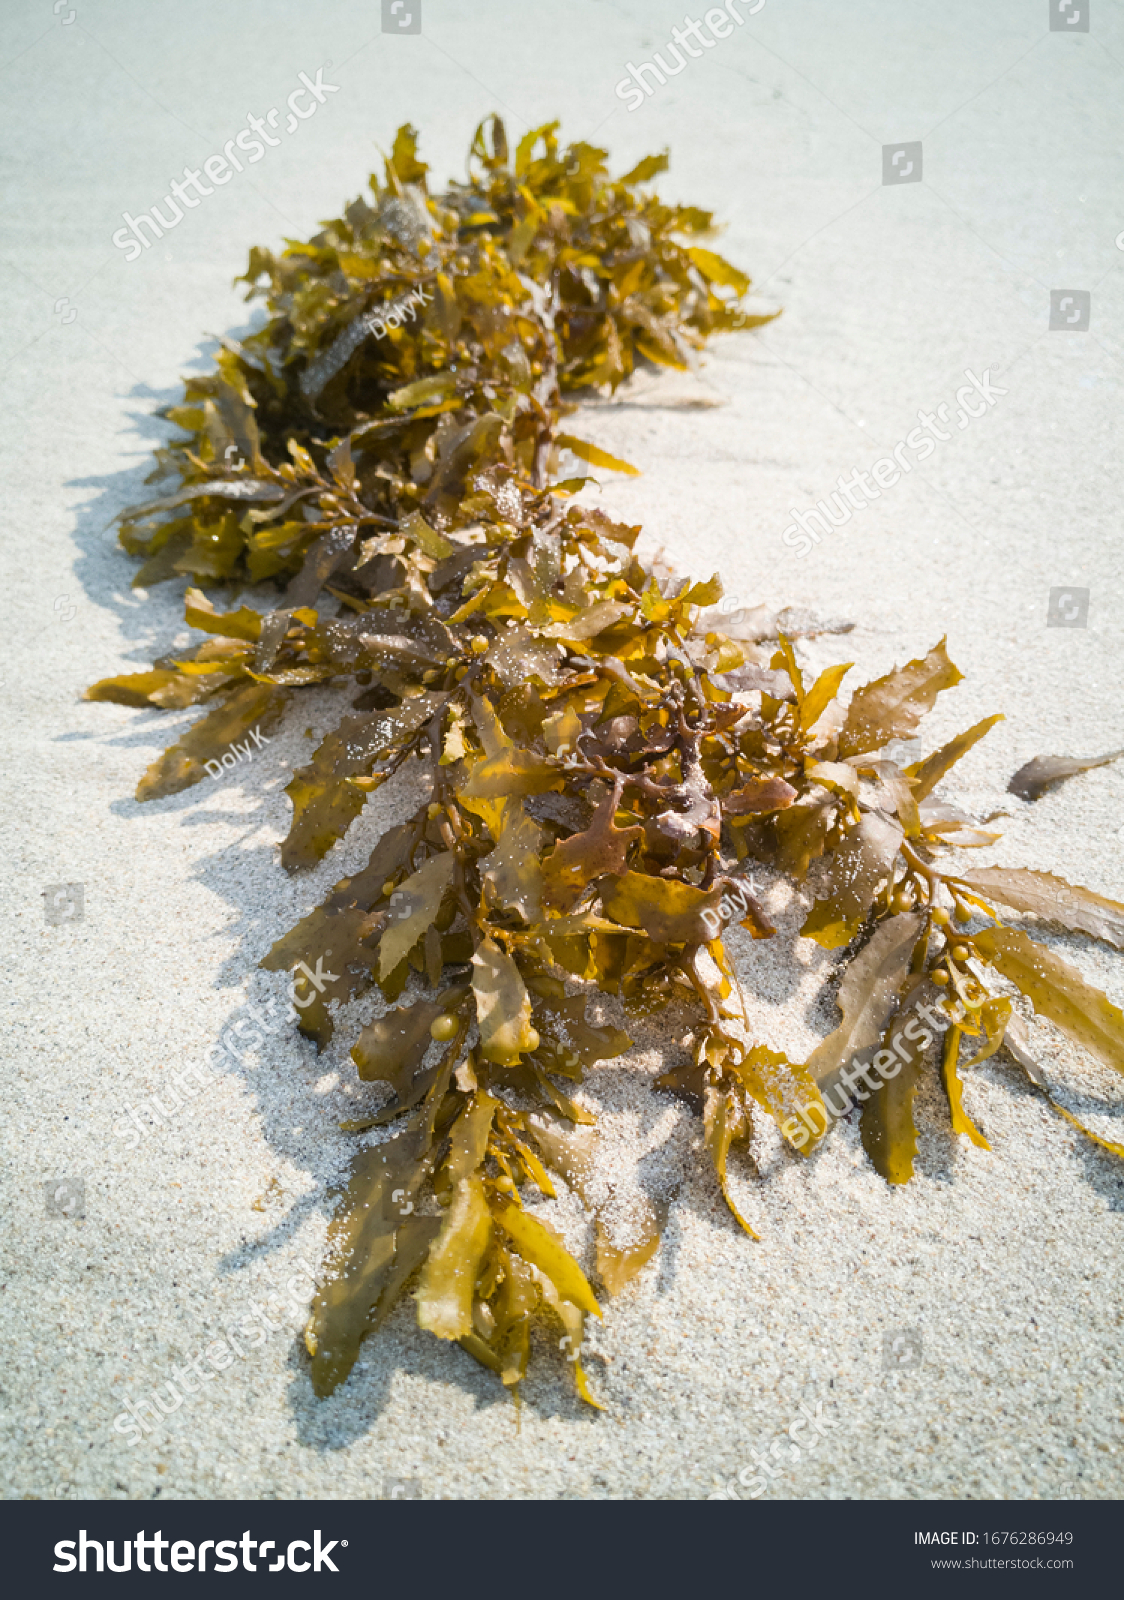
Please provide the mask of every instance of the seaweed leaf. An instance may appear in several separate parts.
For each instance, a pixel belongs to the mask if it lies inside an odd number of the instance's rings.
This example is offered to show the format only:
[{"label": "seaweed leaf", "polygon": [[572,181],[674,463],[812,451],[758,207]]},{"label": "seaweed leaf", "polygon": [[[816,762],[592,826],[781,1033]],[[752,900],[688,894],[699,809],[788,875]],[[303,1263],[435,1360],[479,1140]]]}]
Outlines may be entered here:
[{"label": "seaweed leaf", "polygon": [[[247,740],[255,728],[263,736],[278,723],[284,708],[284,692],[269,686],[244,684],[234,690],[224,702],[197,722],[148,769],[137,786],[136,797],[138,801],[157,799],[177,793],[203,780],[208,774],[208,763],[221,764],[223,755],[231,753],[234,743]],[[247,745],[246,753],[252,761],[252,749]]]},{"label": "seaweed leaf", "polygon": [[957,762],[1000,721],[1005,720],[1001,713],[981,720],[963,733],[957,736],[924,760],[905,769],[906,776],[912,780],[914,797],[917,803],[926,798],[952,767]]},{"label": "seaweed leaf", "polygon": [[293,817],[289,833],[282,845],[282,865],[289,871],[314,864],[340,838],[365,804],[366,792],[347,782],[349,778],[370,775],[381,757],[399,758],[444,703],[442,695],[424,694],[407,700],[392,712],[346,718],[322,741],[309,764],[296,770],[286,791],[293,803]]},{"label": "seaweed leaf", "polygon": [[819,677],[800,703],[799,718],[801,727],[806,731],[811,730],[823,715],[835,697],[846,673],[851,670],[853,663],[845,663],[828,668]]},{"label": "seaweed leaf", "polygon": [[922,716],[932,709],[938,693],[958,683],[963,676],[948,658],[943,638],[925,657],[915,659],[902,668],[894,670],[856,692],[850,704],[846,720],[838,738],[838,754],[841,759],[880,748],[894,739],[910,738]]},{"label": "seaweed leaf", "polygon": [[570,911],[588,885],[602,877],[624,875],[629,846],[644,834],[640,826],[621,828],[615,824],[618,797],[611,793],[599,805],[587,829],[558,842],[544,859],[542,869],[546,903],[562,911]]},{"label": "seaweed leaf", "polygon": [[307,971],[322,974],[319,984],[306,985],[308,992],[301,997],[299,1028],[323,1049],[331,1038],[334,1026],[327,1005],[332,998],[345,1002],[371,985],[378,964],[377,935],[381,930],[382,918],[371,909],[386,898],[387,882],[393,885],[417,842],[418,828],[405,823],[384,833],[361,871],[338,882],[324,902],[273,945],[259,965],[270,971],[297,971],[302,964]]},{"label": "seaweed leaf", "polygon": [[503,1205],[495,1213],[495,1220],[500,1229],[507,1234],[518,1253],[550,1279],[559,1295],[582,1311],[600,1317],[600,1307],[585,1276],[553,1229],[515,1205]]},{"label": "seaweed leaf", "polygon": [[262,628],[262,617],[260,613],[244,605],[236,612],[216,613],[213,606],[199,590],[189,587],[185,596],[185,619],[189,625],[210,633],[255,642],[259,639]]},{"label": "seaweed leaf", "polygon": [[721,1086],[715,1083],[707,1083],[704,1095],[704,1138],[727,1206],[743,1230],[753,1239],[759,1238],[735,1205],[729,1190],[727,1171],[727,1159],[730,1148],[734,1143],[747,1144],[750,1136],[751,1127],[744,1099],[740,1089]]},{"label": "seaweed leaf", "polygon": [[496,904],[516,911],[527,924],[541,920],[546,863],[541,860],[542,830],[526,813],[520,799],[514,797],[504,805],[502,828],[495,848],[482,863],[486,880],[491,886]]},{"label": "seaweed leaf", "polygon": [[876,813],[865,813],[833,855],[830,895],[815,904],[801,928],[802,935],[813,939],[825,949],[836,949],[848,944],[858,931],[869,911],[879,887],[891,874],[903,836],[902,828]]},{"label": "seaweed leaf", "polygon": [[1046,947],[1030,939],[1023,931],[994,925],[972,936],[977,951],[1030,1000],[1036,1012],[1057,1024],[1074,1042],[1084,1047],[1105,1064],[1124,1074],[1124,1014],[1102,992],[1085,982],[1079,972]]},{"label": "seaweed leaf", "polygon": [[856,1090],[862,1100],[860,1131],[863,1146],[877,1171],[891,1184],[900,1185],[910,1180],[917,1151],[917,1131],[913,1115],[914,1098],[926,1050],[934,1035],[917,1022],[918,1003],[928,984],[924,978],[904,992],[898,1010],[886,1024],[871,1064],[878,1074],[876,1085],[867,1096]]},{"label": "seaweed leaf", "polygon": [[1110,752],[1104,756],[1087,758],[1072,758],[1057,756],[1035,757],[1017,770],[1008,783],[1008,791],[1029,802],[1035,801],[1050,789],[1071,777],[1110,763],[1124,756],[1124,749]]},{"label": "seaweed leaf", "polygon": [[[466,986],[445,990],[435,1000],[424,1000],[389,1012],[363,1029],[350,1053],[362,1081],[384,1081],[389,1084],[400,1102],[409,1095],[414,1076],[434,1039],[433,1028],[438,1019],[451,1014],[469,992]],[[405,1108],[398,1104],[396,1111]]]},{"label": "seaweed leaf", "polygon": [[942,1078],[950,1108],[953,1134],[966,1134],[977,1147],[990,1150],[990,1146],[963,1109],[962,1093],[963,1089],[959,1074],[959,1053],[962,1029],[954,1024],[948,1030],[944,1039],[942,1057]]},{"label": "seaweed leaf", "polygon": [[[616,879],[601,899],[606,916],[625,927],[641,930],[659,944],[701,944],[709,942],[712,935],[710,927],[721,925],[721,889],[717,887],[707,891],[690,884],[670,879],[655,879],[646,874],[630,870]],[[714,919],[709,927],[704,912]]]},{"label": "seaweed leaf", "polygon": [[987,898],[1020,912],[1030,913],[1109,943],[1120,949],[1124,948],[1124,905],[1047,872],[995,867],[960,875],[958,880]]},{"label": "seaweed leaf", "polygon": [[592,444],[569,434],[556,435],[556,445],[561,449],[568,449],[580,459],[594,466],[616,471],[632,476],[640,476],[640,469]]},{"label": "seaweed leaf", "polygon": [[805,1065],[822,1092],[834,1087],[842,1067],[878,1041],[890,1004],[900,992],[924,923],[918,912],[895,915],[879,925],[864,948],[848,967],[839,988],[837,1003],[843,1015],[843,1022],[816,1047]]},{"label": "seaweed leaf", "polygon": [[790,1062],[784,1054],[760,1045],[753,1047],[739,1060],[733,1062],[730,1067],[752,1097],[773,1116],[786,1138],[798,1150],[808,1155],[825,1132],[829,1119],[825,1111],[819,1086],[804,1065]]},{"label": "seaweed leaf", "polygon": [[452,852],[442,852],[429,857],[418,870],[400,884],[390,900],[390,919],[381,938],[378,976],[381,981],[388,977],[424,935],[437,916],[456,867],[456,858]]},{"label": "seaweed leaf", "polygon": [[654,1205],[648,1200],[642,1207],[640,1224],[634,1231],[639,1233],[639,1239],[625,1248],[618,1248],[613,1242],[600,1217],[595,1222],[595,1253],[597,1272],[609,1296],[616,1297],[634,1279],[655,1254],[660,1244],[661,1228],[659,1215]]},{"label": "seaweed leaf", "polygon": [[329,1244],[337,1252],[338,1270],[322,1284],[315,1298],[304,1338],[311,1357],[312,1384],[320,1396],[328,1395],[346,1378],[356,1360],[360,1343],[368,1329],[368,1320],[394,1269],[397,1227],[413,1212],[415,1199],[433,1164],[434,1153],[423,1129],[412,1128],[386,1144],[364,1149],[355,1157],[340,1209],[329,1226]]},{"label": "seaweed leaf", "polygon": [[419,1326],[440,1338],[460,1340],[471,1334],[473,1328],[472,1311],[478,1275],[492,1235],[492,1219],[483,1182],[478,1176],[460,1178],[438,1235],[431,1246],[416,1293]]},{"label": "seaweed leaf", "polygon": [[503,1065],[515,1062],[523,1053],[535,1050],[540,1042],[538,1033],[531,1024],[532,1010],[530,998],[516,962],[491,939],[487,937],[473,953],[473,991],[475,996],[482,1052],[486,1059]]}]

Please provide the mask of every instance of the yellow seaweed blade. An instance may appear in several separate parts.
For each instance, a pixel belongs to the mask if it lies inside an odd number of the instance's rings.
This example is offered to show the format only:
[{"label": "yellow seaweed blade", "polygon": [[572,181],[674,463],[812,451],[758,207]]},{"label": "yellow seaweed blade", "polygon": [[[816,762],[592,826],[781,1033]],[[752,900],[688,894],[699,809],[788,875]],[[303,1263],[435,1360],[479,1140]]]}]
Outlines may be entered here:
[{"label": "yellow seaweed blade", "polygon": [[555,1233],[525,1211],[513,1206],[506,1206],[496,1213],[497,1224],[509,1237],[523,1258],[540,1269],[551,1280],[560,1296],[580,1309],[601,1318],[600,1307],[583,1272]]},{"label": "yellow seaweed blade", "polygon": [[416,1293],[419,1326],[444,1339],[463,1340],[473,1333],[472,1311],[477,1275],[492,1236],[492,1221],[482,1180],[474,1175],[459,1181],[440,1233],[431,1248]]}]

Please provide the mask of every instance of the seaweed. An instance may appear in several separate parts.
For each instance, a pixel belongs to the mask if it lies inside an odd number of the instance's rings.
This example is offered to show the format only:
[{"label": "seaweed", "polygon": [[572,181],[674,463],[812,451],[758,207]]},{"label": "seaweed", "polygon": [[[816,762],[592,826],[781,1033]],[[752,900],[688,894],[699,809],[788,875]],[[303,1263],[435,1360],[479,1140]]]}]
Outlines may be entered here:
[{"label": "seaweed", "polygon": [[[187,436],[159,451],[155,479],[178,475],[178,487],[122,514],[121,538],[147,584],[183,574],[230,589],[273,583],[277,605],[221,609],[190,587],[184,616],[206,639],[142,672],[94,684],[90,697],[168,708],[215,703],[140,781],[138,800],[171,794],[199,780],[207,753],[317,684],[360,691],[287,788],[294,810],[281,864],[296,873],[331,852],[374,791],[408,760],[424,764],[428,798],[264,958],[268,970],[332,967],[300,1007],[300,1028],[323,1049],[334,1030],[333,1006],[377,989],[386,1003],[415,997],[362,1028],[350,1051],[360,1081],[383,1086],[376,1110],[344,1126],[362,1143],[330,1224],[331,1267],[305,1333],[315,1391],[328,1395],[412,1284],[420,1326],[466,1350],[518,1395],[536,1320],[552,1324],[583,1400],[596,1404],[580,1359],[587,1317],[603,1314],[589,1278],[534,1204],[565,1183],[584,1199],[596,1121],[580,1093],[587,1073],[630,1048],[629,1034],[587,1016],[590,993],[617,996],[627,1019],[659,1016],[676,1000],[693,1008],[682,1059],[656,1082],[701,1111],[705,1146],[732,1214],[756,1238],[730,1196],[729,1165],[764,1115],[775,1121],[794,1160],[813,1154],[848,1091],[862,1104],[862,1145],[887,1182],[908,1182],[917,1150],[913,1103],[929,1037],[897,1027],[924,1000],[946,1028],[939,1068],[953,1131],[987,1143],[963,1109],[962,1074],[1003,1046],[1072,1123],[1019,1054],[1011,999],[988,986],[993,971],[1098,1060],[1124,1072],[1124,1017],[1053,952],[1001,921],[991,902],[1121,945],[1124,906],[1040,871],[946,869],[946,852],[985,847],[1000,837],[934,792],[958,760],[1001,718],[988,717],[923,759],[903,767],[887,754],[961,678],[941,643],[839,701],[850,664],[804,682],[793,640],[850,626],[760,608],[726,625],[718,576],[692,583],[658,575],[634,554],[639,531],[573,499],[587,477],[563,475],[569,457],[603,473],[637,470],[565,428],[575,394],[616,388],[642,364],[687,368],[710,336],[766,322],[742,304],[750,280],[713,250],[710,213],[662,203],[649,185],[668,164],[655,156],[614,180],[598,147],[561,144],[551,122],[511,147],[498,117],[475,130],[466,182],[431,192],[413,128],[400,128],[382,176],[310,241],[252,253],[244,280],[270,312],[260,332],[222,344],[212,373],[191,379],[169,417]],[[844,959],[839,1026],[801,1063],[752,1038],[723,933],[736,923],[756,940],[775,936],[743,870],[757,859],[802,880],[821,861],[823,891],[800,931]],[[596,1270],[606,1293],[619,1293],[656,1251],[664,1215],[651,1207],[637,1240],[622,1248],[596,1213]]]},{"label": "seaweed", "polygon": [[1008,791],[1028,802],[1033,802],[1055,786],[1078,774],[1109,764],[1124,755],[1124,751],[1116,750],[1099,757],[1077,758],[1058,756],[1042,756],[1033,758],[1017,770],[1008,783]]}]

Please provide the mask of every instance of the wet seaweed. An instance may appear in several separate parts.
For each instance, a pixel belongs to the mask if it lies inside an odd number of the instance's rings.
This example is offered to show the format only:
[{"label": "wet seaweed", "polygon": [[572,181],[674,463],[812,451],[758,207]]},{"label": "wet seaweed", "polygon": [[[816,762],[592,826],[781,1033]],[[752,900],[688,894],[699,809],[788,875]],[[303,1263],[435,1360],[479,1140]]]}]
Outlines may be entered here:
[{"label": "wet seaweed", "polygon": [[[805,683],[792,640],[832,625],[758,611],[724,632],[712,622],[722,583],[661,578],[634,554],[638,530],[574,500],[585,473],[637,470],[566,429],[574,394],[615,389],[641,364],[687,369],[709,337],[769,320],[744,309],[749,279],[714,251],[711,214],[661,202],[651,186],[668,162],[657,155],[614,180],[598,147],[560,144],[554,122],[510,146],[498,117],[475,131],[466,182],[432,193],[413,128],[400,128],[382,176],[310,241],[252,253],[244,280],[270,313],[261,331],[222,348],[166,415],[186,436],[159,451],[154,481],[177,481],[120,519],[139,587],[179,576],[229,590],[272,582],[277,605],[223,610],[190,586],[184,615],[203,641],[89,690],[91,698],[205,712],[140,780],[139,800],[196,784],[236,737],[279,719],[304,686],[334,683],[357,690],[348,713],[292,776],[284,868],[299,872],[334,849],[373,792],[409,760],[424,763],[429,797],[264,958],[268,970],[330,972],[299,1009],[299,1028],[322,1048],[334,1034],[334,1005],[376,989],[392,1007],[410,984],[424,995],[365,1026],[350,1049],[358,1078],[390,1091],[379,1111],[346,1125],[357,1137],[389,1127],[359,1148],[331,1224],[332,1265],[305,1332],[315,1390],[325,1396],[347,1378],[361,1345],[412,1286],[420,1327],[465,1349],[518,1393],[536,1320],[552,1322],[582,1398],[595,1405],[581,1360],[586,1319],[602,1311],[586,1274],[533,1204],[560,1181],[582,1194],[597,1132],[579,1093],[584,1076],[631,1046],[627,1033],[589,1020],[587,993],[619,996],[626,1017],[650,1018],[683,1001],[694,1016],[682,1059],[657,1082],[701,1111],[706,1148],[733,1215],[727,1165],[763,1115],[774,1118],[793,1157],[807,1157],[829,1133],[841,1084],[861,1105],[862,1144],[887,1182],[909,1180],[917,1147],[912,1105],[930,1035],[898,1024],[921,1005],[946,1028],[939,1066],[953,1130],[986,1144],[962,1105],[962,1073],[997,1051],[1018,1019],[994,972],[1096,1059],[1124,1072],[1124,1016],[1051,950],[1000,920],[997,904],[1121,946],[1124,906],[1044,872],[944,869],[946,853],[991,845],[1000,836],[934,793],[951,768],[1000,718],[993,715],[911,766],[886,755],[961,678],[943,644],[840,700],[847,664]],[[802,882],[820,861],[824,888],[800,931],[826,949],[847,951],[838,1028],[802,1063],[753,1040],[722,933],[736,923],[757,940],[775,933],[743,869],[762,860]],[[621,1250],[597,1216],[597,1275],[616,1294],[655,1253],[663,1219],[653,1207],[639,1241]],[[1044,1088],[1018,1041],[1011,1055]]]}]

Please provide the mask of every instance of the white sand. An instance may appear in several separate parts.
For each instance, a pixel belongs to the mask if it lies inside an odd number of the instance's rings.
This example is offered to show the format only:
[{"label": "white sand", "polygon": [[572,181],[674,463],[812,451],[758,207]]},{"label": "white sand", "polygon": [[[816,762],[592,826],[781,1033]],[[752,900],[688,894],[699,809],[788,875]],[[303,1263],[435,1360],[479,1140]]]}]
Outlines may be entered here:
[{"label": "white sand", "polygon": [[[130,798],[138,776],[182,719],[80,701],[89,680],[142,665],[183,631],[177,585],[130,595],[131,566],[102,531],[117,508],[141,497],[146,450],[164,431],[149,418],[203,339],[244,317],[229,283],[249,244],[304,234],[358,189],[400,120],[418,123],[437,177],[457,172],[475,119],[499,105],[515,133],[566,109],[567,132],[608,144],[619,167],[669,142],[672,192],[729,220],[725,248],[787,312],[775,326],[716,345],[701,376],[720,409],[624,404],[583,419],[601,443],[643,466],[642,479],[607,483],[603,500],[700,577],[721,567],[730,594],[859,618],[855,633],[808,646],[808,664],[855,659],[858,680],[922,652],[944,633],[967,681],[930,718],[921,750],[998,708],[1009,718],[964,761],[948,793],[979,812],[1009,811],[1004,842],[978,860],[1028,864],[1124,897],[1124,763],[1083,776],[1031,808],[1004,792],[1011,771],[1040,751],[1089,754],[1120,745],[1120,271],[1118,187],[1124,25],[1118,7],[1095,6],[1092,35],[1046,35],[1044,4],[773,3],[630,116],[612,94],[625,65],[661,48],[679,11],[631,3],[427,5],[421,38],[383,38],[376,7],[281,4],[191,11],[79,0],[73,26],[39,3],[6,8],[5,146],[13,172],[3,252],[5,714],[7,993],[0,1478],[6,1496],[382,1496],[397,1483],[424,1496],[706,1496],[818,1403],[827,1431],[815,1450],[784,1458],[770,1495],[1118,1497],[1124,1485],[1120,1348],[1124,1166],[1077,1136],[1001,1059],[974,1074],[966,1098],[993,1151],[954,1140],[934,1082],[922,1093],[919,1176],[906,1190],[888,1189],[845,1124],[809,1165],[788,1159],[770,1126],[733,1185],[762,1242],[744,1238],[722,1206],[692,1116],[646,1083],[678,1050],[671,1023],[637,1032],[638,1050],[591,1081],[605,1129],[596,1182],[624,1226],[642,1187],[675,1196],[661,1254],[593,1332],[589,1379],[607,1409],[596,1417],[574,1398],[557,1351],[537,1351],[521,1411],[469,1357],[418,1332],[405,1305],[331,1402],[313,1398],[295,1340],[299,1312],[132,1449],[112,1420],[215,1338],[322,1249],[325,1191],[351,1147],[335,1126],[362,1098],[345,1054],[365,998],[324,1057],[286,1036],[198,1096],[166,1132],[127,1152],[114,1123],[213,1045],[247,999],[281,992],[256,961],[366,850],[407,801],[400,790],[378,794],[345,845],[311,875],[286,878],[275,852],[289,813],[282,776],[339,701],[323,691],[236,777],[140,808]],[[198,164],[325,62],[339,95],[133,265],[108,243],[122,211],[147,209],[185,164]],[[804,561],[779,542],[792,507],[802,508],[889,450],[960,385],[989,367],[1008,394]],[[805,1051],[835,1023],[828,956],[793,939],[807,898],[759,873],[781,930],[771,945],[731,941],[763,1041]],[[1124,1140],[1120,1085],[1041,1030],[1058,1094],[1109,1137]],[[1045,936],[1093,981],[1124,1001],[1121,958],[1085,939]],[[881,142],[922,138],[925,182],[882,188]],[[1047,333],[1050,289],[1092,289],[1090,333]],[[1062,584],[1090,589],[1088,627],[1046,629],[1048,591]],[[84,883],[84,921],[45,926],[42,889]],[[85,1219],[45,1216],[44,1180],[84,1179]],[[921,1365],[885,1372],[883,1339],[919,1329]],[[553,1210],[588,1253],[589,1232],[572,1197]]]}]

